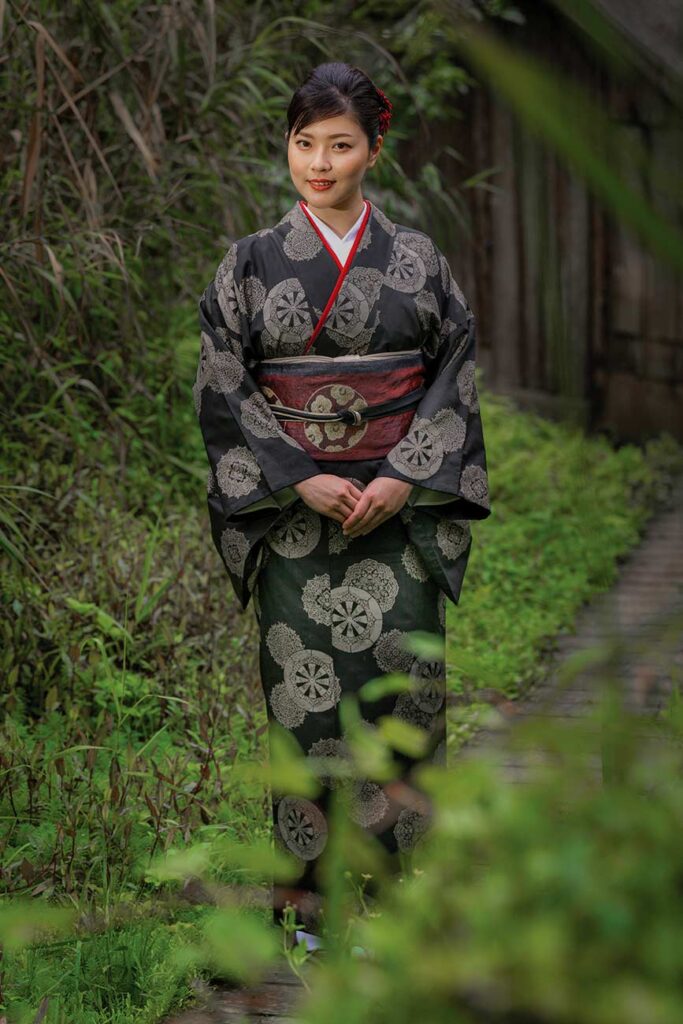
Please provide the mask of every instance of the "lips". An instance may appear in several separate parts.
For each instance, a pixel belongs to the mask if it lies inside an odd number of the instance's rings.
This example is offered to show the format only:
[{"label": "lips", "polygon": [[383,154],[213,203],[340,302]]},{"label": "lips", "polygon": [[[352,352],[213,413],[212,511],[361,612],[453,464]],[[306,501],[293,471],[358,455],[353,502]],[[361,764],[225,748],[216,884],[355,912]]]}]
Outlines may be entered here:
[{"label": "lips", "polygon": [[330,185],[334,183],[334,181],[329,179],[309,179],[309,184],[316,186],[323,186]]}]

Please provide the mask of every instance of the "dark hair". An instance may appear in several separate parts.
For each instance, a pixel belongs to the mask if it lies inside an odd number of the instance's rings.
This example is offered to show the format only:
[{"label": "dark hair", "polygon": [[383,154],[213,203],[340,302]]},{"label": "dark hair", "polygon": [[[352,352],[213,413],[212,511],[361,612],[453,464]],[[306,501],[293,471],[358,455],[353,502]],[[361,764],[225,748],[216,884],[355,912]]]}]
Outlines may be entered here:
[{"label": "dark hair", "polygon": [[392,105],[385,95],[360,68],[343,62],[327,62],[314,67],[294,93],[287,110],[288,129],[287,136],[321,119],[346,114],[354,116],[368,137],[370,149],[374,146],[379,134],[385,135],[389,127]]}]

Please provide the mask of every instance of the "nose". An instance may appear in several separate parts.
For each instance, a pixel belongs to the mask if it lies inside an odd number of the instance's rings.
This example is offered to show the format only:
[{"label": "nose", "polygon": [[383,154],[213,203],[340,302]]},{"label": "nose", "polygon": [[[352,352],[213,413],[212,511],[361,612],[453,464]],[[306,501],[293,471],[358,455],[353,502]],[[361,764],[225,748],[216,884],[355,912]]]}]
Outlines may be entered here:
[{"label": "nose", "polygon": [[311,163],[312,172],[316,173],[324,171],[328,171],[331,167],[331,162],[325,154],[324,149],[320,149],[315,153]]}]

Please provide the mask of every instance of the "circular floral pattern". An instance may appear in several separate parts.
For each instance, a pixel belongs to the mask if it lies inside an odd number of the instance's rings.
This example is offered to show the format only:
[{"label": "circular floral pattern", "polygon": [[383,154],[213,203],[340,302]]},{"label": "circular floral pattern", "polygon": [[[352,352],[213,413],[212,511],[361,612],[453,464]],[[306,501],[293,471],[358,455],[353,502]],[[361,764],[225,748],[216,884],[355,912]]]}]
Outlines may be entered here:
[{"label": "circular floral pattern", "polygon": [[399,694],[396,700],[392,714],[394,716],[428,732],[432,732],[434,728],[435,720],[432,714],[417,706],[410,692],[404,692]]},{"label": "circular floral pattern", "polygon": [[426,269],[429,274],[437,274],[439,271],[439,265],[436,248],[433,242],[429,236],[423,233],[402,230],[397,233],[397,241],[402,245],[419,255]]},{"label": "circular floral pattern", "polygon": [[467,498],[477,502],[483,506],[488,507],[489,500],[488,487],[488,480],[486,472],[482,467],[475,465],[469,465],[462,471],[461,476],[460,483],[462,494]]},{"label": "circular floral pattern", "polygon": [[263,312],[265,327],[272,337],[286,346],[303,344],[312,331],[312,322],[305,294],[298,278],[288,278],[274,286],[269,292],[264,303]]},{"label": "circular floral pattern", "polygon": [[467,548],[470,542],[471,534],[470,522],[466,520],[442,520],[438,522],[436,530],[436,540],[439,548],[445,557],[453,560],[459,557]]},{"label": "circular floral pattern", "polygon": [[404,567],[409,576],[419,582],[426,582],[429,578],[429,574],[425,563],[417,548],[412,544],[407,544],[403,552],[401,558]]},{"label": "circular floral pattern", "polygon": [[371,558],[366,558],[349,566],[345,573],[343,584],[358,587],[373,595],[382,612],[386,612],[392,608],[399,591],[399,586],[393,571],[389,566]]},{"label": "circular floral pattern", "polygon": [[249,542],[245,534],[234,528],[228,527],[222,532],[220,540],[221,546],[221,551],[224,559],[229,570],[236,574],[240,574],[244,566],[249,550]]},{"label": "circular floral pattern", "polygon": [[269,701],[274,714],[278,721],[287,729],[293,729],[298,727],[305,721],[307,711],[293,700],[289,691],[284,683],[278,683],[272,689],[269,696]]},{"label": "circular floral pattern", "polygon": [[[342,738],[325,737],[314,742],[308,749],[308,755],[317,759],[331,758],[341,760],[347,760],[351,757],[346,742]],[[344,783],[345,779],[333,774],[328,775],[321,771],[317,776],[321,784],[331,789],[336,789]]]},{"label": "circular floral pattern", "polygon": [[451,408],[442,408],[435,413],[433,421],[441,436],[441,441],[444,452],[451,452],[461,449],[464,444],[466,433],[466,422]]},{"label": "circular floral pattern", "polygon": [[304,649],[291,655],[284,667],[284,681],[288,692],[294,702],[307,711],[318,712],[328,710],[339,702],[341,691],[339,681],[334,672],[334,666],[332,658],[324,652],[311,649]]},{"label": "circular floral pattern", "polygon": [[[338,421],[310,422],[305,424],[304,431],[309,442],[323,452],[342,452],[355,446],[364,436],[368,428],[367,420],[357,426]],[[335,413],[349,408],[361,412],[368,404],[359,392],[346,385],[340,384],[322,386],[310,395],[305,405],[307,411],[315,413]]]},{"label": "circular floral pattern", "polygon": [[301,502],[285,513],[266,534],[264,538],[274,552],[288,558],[299,558],[307,555],[314,550],[320,539],[322,526],[320,515],[308,506]]},{"label": "circular floral pattern", "polygon": [[408,672],[414,659],[414,655],[404,646],[408,634],[398,629],[392,629],[381,634],[373,649],[373,654],[378,665],[382,672]]},{"label": "circular floral pattern", "polygon": [[369,304],[364,292],[353,284],[347,277],[331,308],[325,325],[347,338],[356,338],[366,324],[370,310]]},{"label": "circular floral pattern", "polygon": [[253,453],[245,446],[237,446],[230,449],[221,456],[216,468],[216,474],[218,485],[222,493],[229,497],[240,497],[248,494],[257,488],[261,479],[261,472]]},{"label": "circular floral pattern", "polygon": [[420,480],[430,477],[437,471],[443,461],[444,451],[438,428],[427,418],[415,417],[409,431],[390,451],[387,456],[392,465],[407,476]]},{"label": "circular floral pattern", "polygon": [[413,689],[409,692],[418,709],[434,715],[442,706],[445,698],[445,666],[442,660],[428,661],[416,659],[410,671],[410,675],[414,682]]},{"label": "circular floral pattern", "polygon": [[380,634],[382,625],[382,613],[377,600],[366,591],[358,587],[344,584],[332,590],[330,595],[332,638],[332,643],[335,648],[348,652],[357,652],[370,647],[377,639]]},{"label": "circular floral pattern", "polygon": [[300,636],[291,626],[282,621],[278,621],[271,625],[266,635],[266,644],[275,662],[282,667],[295,652],[303,650],[304,646]]},{"label": "circular floral pattern", "polygon": [[405,852],[413,849],[422,836],[426,833],[429,823],[428,817],[413,809],[405,808],[399,814],[393,830],[399,849]]},{"label": "circular floral pattern", "polygon": [[478,397],[475,380],[475,362],[472,360],[466,360],[463,364],[458,373],[456,379],[460,400],[474,412],[478,411],[479,407]]},{"label": "circular floral pattern", "polygon": [[322,812],[312,801],[299,797],[282,797],[278,804],[277,819],[278,827],[286,846],[297,856],[304,860],[312,860],[318,857],[326,845],[328,832],[327,822]]},{"label": "circular floral pattern", "polygon": [[260,438],[277,437],[280,433],[280,428],[271,410],[268,402],[262,393],[255,392],[240,403],[240,413],[242,426],[255,436]]},{"label": "circular floral pattern", "polygon": [[351,788],[349,812],[350,817],[362,827],[366,828],[380,821],[385,815],[389,808],[389,801],[384,791],[380,785],[369,780],[355,780]]},{"label": "circular floral pattern", "polygon": [[307,615],[314,621],[323,625],[330,625],[330,577],[328,573],[314,576],[308,580],[302,589],[302,604]]},{"label": "circular floral pattern", "polygon": [[397,236],[392,249],[384,283],[396,290],[406,293],[412,293],[420,291],[424,287],[426,280],[426,269],[423,261],[417,253],[400,243]]},{"label": "circular floral pattern", "polygon": [[261,312],[265,301],[266,293],[266,288],[262,280],[254,275],[243,278],[240,289],[244,308],[249,319],[253,320],[257,313]]}]

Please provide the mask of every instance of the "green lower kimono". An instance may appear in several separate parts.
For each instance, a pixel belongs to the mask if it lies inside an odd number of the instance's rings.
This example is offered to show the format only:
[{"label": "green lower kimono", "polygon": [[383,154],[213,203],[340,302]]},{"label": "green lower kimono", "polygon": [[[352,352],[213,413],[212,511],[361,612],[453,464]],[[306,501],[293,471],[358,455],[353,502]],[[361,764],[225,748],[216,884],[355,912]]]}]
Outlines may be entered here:
[{"label": "green lower kimono", "polygon": [[[443,661],[422,661],[401,644],[408,631],[421,630],[445,637],[445,597],[433,581],[417,549],[411,543],[401,511],[365,535],[347,539],[337,521],[313,511],[299,498],[266,535],[266,552],[254,591],[255,608],[260,628],[260,669],[269,720],[291,731],[308,757],[344,757],[344,740],[338,714],[341,695],[356,692],[370,679],[392,671],[407,672],[415,678],[414,689],[358,704],[362,719],[371,724],[384,715],[393,715],[428,731],[428,749],[421,759],[445,760],[445,667]],[[286,893],[310,931],[316,930],[321,903],[318,864],[327,844],[330,789],[338,780],[322,775],[325,785],[315,801],[278,791],[276,778],[272,805],[275,840],[301,860],[301,875],[295,889]],[[401,852],[408,852],[427,827],[428,816],[390,796],[391,788],[365,778],[352,780],[349,810],[354,821],[377,838],[399,867]],[[396,754],[401,779],[410,782],[410,772],[416,761],[404,754]],[[277,922],[280,908],[277,889],[273,916]]]}]

